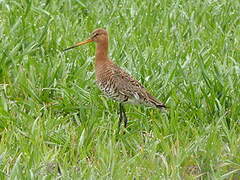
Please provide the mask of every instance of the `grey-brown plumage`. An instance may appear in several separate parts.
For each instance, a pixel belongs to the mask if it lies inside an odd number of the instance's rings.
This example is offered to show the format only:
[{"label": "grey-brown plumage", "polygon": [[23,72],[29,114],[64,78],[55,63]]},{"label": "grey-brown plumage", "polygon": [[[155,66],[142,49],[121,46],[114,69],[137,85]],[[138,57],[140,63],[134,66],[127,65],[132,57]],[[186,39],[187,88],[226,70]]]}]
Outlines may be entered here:
[{"label": "grey-brown plumage", "polygon": [[108,57],[108,34],[106,30],[102,29],[98,29],[94,31],[89,39],[83,42],[78,43],[72,47],[65,49],[67,50],[93,41],[96,42],[96,57],[95,66],[97,83],[101,90],[109,97],[115,100],[120,102],[120,112],[119,127],[123,119],[125,127],[127,126],[127,119],[123,105],[123,103],[142,104],[161,109],[165,107],[165,105],[157,100],[156,98],[149,94],[145,88],[136,80],[132,77],[126,72],[113,63]]},{"label": "grey-brown plumage", "polygon": [[165,105],[157,100],[156,99],[156,98],[149,94],[145,88],[136,80],[132,77],[126,72],[110,61],[106,61],[108,62],[97,71],[97,83],[100,88],[104,93],[107,96],[117,101],[125,103],[136,104],[141,104],[159,108],[161,108],[165,107]]}]

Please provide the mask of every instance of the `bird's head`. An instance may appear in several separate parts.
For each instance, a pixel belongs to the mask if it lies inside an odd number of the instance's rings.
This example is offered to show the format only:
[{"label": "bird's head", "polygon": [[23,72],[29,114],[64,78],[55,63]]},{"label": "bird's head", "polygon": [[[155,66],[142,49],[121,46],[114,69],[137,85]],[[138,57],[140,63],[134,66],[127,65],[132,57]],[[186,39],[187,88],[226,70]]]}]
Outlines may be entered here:
[{"label": "bird's head", "polygon": [[82,45],[87,44],[85,43],[93,42],[100,43],[108,41],[108,34],[106,30],[104,29],[99,29],[101,28],[94,30],[91,34],[90,38],[84,41],[78,43],[68,48],[64,49],[64,51],[66,51],[79,46]]},{"label": "bird's head", "polygon": [[98,43],[104,41],[108,39],[108,34],[106,30],[104,29],[98,29],[94,30],[91,34],[90,40],[91,38],[93,41]]}]

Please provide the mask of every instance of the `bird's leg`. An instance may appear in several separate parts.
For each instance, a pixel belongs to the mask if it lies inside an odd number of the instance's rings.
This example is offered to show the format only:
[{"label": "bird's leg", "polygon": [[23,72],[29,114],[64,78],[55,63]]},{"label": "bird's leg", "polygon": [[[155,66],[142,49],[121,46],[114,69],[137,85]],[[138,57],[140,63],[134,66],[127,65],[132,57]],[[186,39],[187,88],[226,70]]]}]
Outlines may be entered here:
[{"label": "bird's leg", "polygon": [[126,115],[124,106],[122,104],[122,110],[124,122],[124,126],[126,129],[127,125],[128,120]]},{"label": "bird's leg", "polygon": [[123,107],[121,102],[119,105],[119,115],[120,113],[119,118],[118,127],[120,130],[121,122],[122,124],[123,114]]}]

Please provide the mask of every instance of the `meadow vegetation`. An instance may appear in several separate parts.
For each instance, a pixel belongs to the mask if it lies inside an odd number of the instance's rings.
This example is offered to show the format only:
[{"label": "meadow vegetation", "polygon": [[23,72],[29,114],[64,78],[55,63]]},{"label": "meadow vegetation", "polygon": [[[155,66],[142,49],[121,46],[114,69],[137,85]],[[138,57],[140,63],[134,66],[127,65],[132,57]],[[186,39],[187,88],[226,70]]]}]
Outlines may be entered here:
[{"label": "meadow vegetation", "polygon": [[[54,178],[73,179],[240,179],[240,12],[240,0],[136,0],[132,1],[128,0],[83,1],[77,0],[0,0],[0,179],[50,179]],[[94,62],[95,45],[92,43],[64,53],[63,49],[87,38],[93,30],[100,27],[108,29],[110,36],[110,55],[114,62],[129,72],[137,79],[155,96],[169,107],[165,112],[146,107],[127,105],[126,112],[130,121],[125,134],[121,131],[117,134],[118,118],[118,104],[104,97],[95,83]]]}]

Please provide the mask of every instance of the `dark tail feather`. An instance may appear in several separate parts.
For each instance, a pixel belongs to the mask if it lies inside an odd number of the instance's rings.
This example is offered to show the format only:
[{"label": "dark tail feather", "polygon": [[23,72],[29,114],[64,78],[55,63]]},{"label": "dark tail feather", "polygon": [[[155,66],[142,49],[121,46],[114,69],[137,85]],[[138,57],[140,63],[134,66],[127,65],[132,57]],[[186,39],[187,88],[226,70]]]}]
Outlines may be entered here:
[{"label": "dark tail feather", "polygon": [[159,109],[167,108],[164,104],[160,102],[154,97],[149,94],[148,95],[148,96],[150,100],[151,103],[154,104],[155,107]]},{"label": "dark tail feather", "polygon": [[156,104],[156,107],[160,109],[167,108],[169,108],[163,104]]}]

